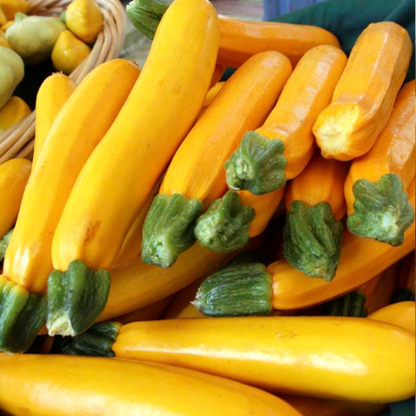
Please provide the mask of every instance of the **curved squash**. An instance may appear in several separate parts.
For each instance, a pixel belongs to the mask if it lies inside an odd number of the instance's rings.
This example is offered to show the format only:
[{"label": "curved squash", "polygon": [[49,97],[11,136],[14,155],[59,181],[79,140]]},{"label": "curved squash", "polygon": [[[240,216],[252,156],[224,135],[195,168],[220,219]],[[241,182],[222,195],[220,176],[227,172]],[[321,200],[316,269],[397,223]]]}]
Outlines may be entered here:
[{"label": "curved squash", "polygon": [[415,332],[415,301],[405,301],[391,304],[380,309],[368,316],[368,318],[373,320],[387,323],[395,325],[405,329],[414,334]]},{"label": "curved squash", "polygon": [[8,129],[22,120],[31,113],[31,110],[24,100],[16,96],[12,96],[4,106],[0,110],[0,134]]},{"label": "curved squash", "polygon": [[17,416],[31,415],[36,416],[61,416],[68,415],[68,408],[74,414],[86,416],[109,414],[114,416],[129,415],[165,415],[200,416],[202,407],[210,416],[265,416],[301,416],[297,411],[280,399],[260,390],[232,381],[189,370],[168,366],[108,358],[74,357],[59,355],[32,355],[26,354],[14,355],[0,354],[0,376],[4,383],[0,391],[0,409]]},{"label": "curved squash", "polygon": [[325,45],[313,48],[304,55],[286,84],[276,105],[263,125],[254,132],[247,133],[237,150],[225,165],[227,172],[227,183],[230,189],[239,190],[245,189],[257,195],[267,193],[280,188],[285,184],[286,180],[292,179],[301,173],[311,158],[316,147],[315,139],[312,133],[312,127],[321,111],[329,104],[334,90],[347,62],[347,57],[342,51],[334,46]]},{"label": "curved squash", "polygon": [[[387,124],[371,149],[367,154],[353,161],[345,185],[345,193],[349,218],[347,223],[350,231],[359,236],[372,238],[395,245],[400,244],[404,232],[414,219],[414,213],[409,204],[407,194],[403,189],[407,189],[415,174],[415,81],[413,80],[405,85],[399,93],[395,102],[392,113]],[[383,185],[392,174],[395,181],[392,185]],[[399,188],[398,190],[390,189],[390,186]]]},{"label": "curved squash", "polygon": [[396,96],[405,78],[413,49],[411,40],[407,31],[399,25],[393,22],[378,22],[370,25],[362,32],[352,50],[346,67],[335,89],[331,104],[320,114],[313,128],[313,132],[325,158],[333,158],[343,161],[351,160],[368,152],[375,142],[377,137],[386,124],[391,113]]}]

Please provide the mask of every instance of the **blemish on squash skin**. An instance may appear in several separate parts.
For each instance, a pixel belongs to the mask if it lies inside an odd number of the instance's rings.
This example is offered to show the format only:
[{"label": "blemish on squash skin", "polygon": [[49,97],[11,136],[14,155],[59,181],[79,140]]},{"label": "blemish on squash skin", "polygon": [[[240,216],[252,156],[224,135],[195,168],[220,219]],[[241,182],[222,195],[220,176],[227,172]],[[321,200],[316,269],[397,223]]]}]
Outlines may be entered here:
[{"label": "blemish on squash skin", "polygon": [[85,235],[84,241],[87,242],[93,239],[94,237],[101,225],[101,221],[96,221],[93,226],[88,227],[88,228]]}]

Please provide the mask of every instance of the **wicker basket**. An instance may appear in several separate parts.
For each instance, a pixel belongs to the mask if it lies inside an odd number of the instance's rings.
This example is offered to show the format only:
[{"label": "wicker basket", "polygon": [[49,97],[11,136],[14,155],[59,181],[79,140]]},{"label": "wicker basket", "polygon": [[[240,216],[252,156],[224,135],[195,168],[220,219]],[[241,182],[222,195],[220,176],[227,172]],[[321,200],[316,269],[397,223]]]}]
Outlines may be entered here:
[{"label": "wicker basket", "polygon": [[[119,0],[96,0],[102,11],[104,18],[104,26],[87,58],[82,62],[70,76],[77,84],[95,67],[104,62],[118,57],[124,42],[126,23],[126,19],[123,6]],[[33,152],[34,145],[35,125],[35,110],[30,115],[0,135],[0,164],[14,157],[30,158]],[[31,8],[28,14],[45,15],[55,15],[59,16],[62,11],[66,9],[71,0],[29,0],[31,4]]]}]

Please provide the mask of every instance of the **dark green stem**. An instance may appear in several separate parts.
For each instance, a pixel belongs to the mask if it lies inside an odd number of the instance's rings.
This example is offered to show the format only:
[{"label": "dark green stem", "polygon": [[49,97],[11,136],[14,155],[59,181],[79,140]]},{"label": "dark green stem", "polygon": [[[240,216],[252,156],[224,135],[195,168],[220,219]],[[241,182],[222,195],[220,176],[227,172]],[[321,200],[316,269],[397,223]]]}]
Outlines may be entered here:
[{"label": "dark green stem", "polygon": [[207,278],[200,286],[196,295],[196,300],[192,303],[200,312],[206,315],[219,317],[230,316],[266,315],[270,313],[272,309],[272,280],[264,265],[259,263],[250,263],[232,266],[228,266]]},{"label": "dark green stem", "polygon": [[406,301],[415,301],[415,294],[409,289],[401,287],[400,287],[398,288],[397,288],[394,294],[392,299],[392,303],[394,303]]},{"label": "dark green stem", "polygon": [[281,188],[285,185],[286,179],[285,172],[286,160],[283,155],[284,149],[284,143],[278,139],[268,139],[255,132],[249,131],[244,136],[238,148],[229,159],[225,162],[226,176],[227,183],[230,189],[237,190],[247,190],[256,195],[260,195],[268,193]]},{"label": "dark green stem", "polygon": [[112,346],[118,335],[122,324],[115,322],[104,322],[93,325],[88,331],[75,337],[68,343],[64,346],[62,352],[68,355],[99,356],[97,357],[114,357],[115,355],[112,349]]},{"label": "dark green stem", "polygon": [[70,264],[67,271],[63,272],[55,270],[50,275],[48,279],[48,309],[47,326],[50,335],[74,336],[83,332],[91,326],[103,310],[107,301],[111,282],[110,274],[105,270],[91,271],[81,260],[76,260]]},{"label": "dark green stem", "polygon": [[355,291],[335,299],[325,304],[324,309],[324,315],[332,316],[351,317],[365,317],[369,314],[365,306],[366,300],[366,295],[361,291]]},{"label": "dark green stem", "polygon": [[126,11],[130,21],[138,31],[150,39],[153,39],[160,21],[169,6],[169,3],[161,0],[132,0],[126,7]]},{"label": "dark green stem", "polygon": [[267,266],[273,262],[272,258],[266,254],[258,252],[248,251],[250,252],[243,252],[239,254],[229,261],[222,269],[222,270],[229,267],[233,267],[255,263],[259,263]]},{"label": "dark green stem", "polygon": [[253,208],[242,205],[239,195],[235,192],[228,192],[224,197],[214,201],[205,214],[199,217],[195,229],[195,235],[200,244],[215,252],[231,252],[240,249],[248,243],[249,239],[249,228],[255,216],[255,212]]},{"label": "dark green stem", "polygon": [[46,297],[40,294],[31,293],[22,287],[8,280],[4,277],[0,275],[0,350],[13,353],[24,352],[30,347],[35,339],[37,334],[45,322],[47,311]]},{"label": "dark green stem", "polygon": [[3,261],[5,256],[6,251],[11,239],[13,233],[13,229],[12,229],[0,239],[0,261]]},{"label": "dark green stem", "polygon": [[354,209],[354,213],[348,217],[347,224],[348,228],[352,233],[362,237],[372,238],[378,241],[388,243],[393,246],[397,246],[403,243],[405,230],[406,231],[414,221],[414,211],[412,206],[409,202],[407,193],[403,188],[401,179],[396,174],[384,174],[378,182],[373,182],[363,179],[354,182],[353,191],[355,198]]},{"label": "dark green stem", "polygon": [[171,267],[175,262],[178,256],[183,252],[190,248],[195,242],[194,229],[196,224],[196,220],[202,211],[202,203],[197,199],[188,199],[181,194],[175,194],[171,196],[163,194],[159,194],[154,200],[146,218],[143,228],[142,257],[144,262],[162,267]]},{"label": "dark green stem", "polygon": [[332,212],[331,206],[327,203],[323,202],[311,207],[301,201],[294,201],[291,205],[283,231],[283,243],[284,255],[288,262],[296,268],[311,277],[319,277],[330,282],[333,278],[340,260],[340,254],[343,235],[343,227],[341,222],[336,220]]}]

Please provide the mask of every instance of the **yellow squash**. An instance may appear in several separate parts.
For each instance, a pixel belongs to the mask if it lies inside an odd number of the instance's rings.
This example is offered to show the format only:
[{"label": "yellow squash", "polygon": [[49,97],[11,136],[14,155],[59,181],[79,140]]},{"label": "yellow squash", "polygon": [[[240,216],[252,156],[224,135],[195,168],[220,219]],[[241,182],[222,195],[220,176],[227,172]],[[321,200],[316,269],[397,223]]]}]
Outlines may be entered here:
[{"label": "yellow squash", "polygon": [[31,110],[24,100],[16,96],[12,96],[4,106],[0,110],[0,134],[19,122],[23,120],[25,117],[31,113]]},{"label": "yellow squash", "polygon": [[14,355],[0,354],[0,376],[2,383],[0,390],[0,409],[16,416],[62,416],[70,414],[84,416],[110,415],[115,416],[140,416],[163,415],[201,416],[201,409],[211,416],[302,416],[285,402],[263,391],[228,380],[189,370],[156,364],[142,363],[110,358],[76,357],[60,355],[32,355],[26,354]]},{"label": "yellow squash", "polygon": [[71,31],[67,30],[60,34],[56,42],[52,51],[51,58],[54,66],[57,70],[62,72],[67,75],[72,73],[90,53],[90,48],[83,42],[75,37]]},{"label": "yellow squash", "polygon": [[239,190],[244,189],[258,195],[270,192],[280,188],[284,185],[286,180],[292,179],[301,173],[311,158],[315,149],[315,139],[312,133],[312,127],[321,111],[329,104],[334,90],[347,62],[347,58],[341,49],[330,45],[322,45],[309,50],[301,59],[286,84],[276,105],[262,126],[253,133],[244,137],[238,149],[226,164],[228,186],[232,189]]},{"label": "yellow squash", "polygon": [[403,329],[382,323],[360,318],[314,317],[246,317],[242,318],[202,319],[180,319],[133,323],[122,326],[112,349],[117,357],[175,365],[229,378],[270,391],[334,399],[381,403],[404,400],[413,397],[415,380],[414,357],[415,340],[413,335]]},{"label": "yellow squash", "polygon": [[66,25],[71,32],[75,34],[78,38],[87,43],[93,43],[96,39],[103,26],[104,22],[103,16],[99,6],[94,0],[73,0],[69,5],[66,11],[65,18]]},{"label": "yellow squash", "polygon": [[148,199],[155,185],[181,142],[193,124],[203,104],[214,70],[219,40],[218,20],[214,7],[206,0],[175,0],[160,23],[149,55],[140,77],[114,123],[83,169],[67,203],[55,233],[52,250],[54,268],[65,272],[71,262],[77,259],[84,261],[88,268],[95,269],[112,267],[129,230]]},{"label": "yellow squash", "polygon": [[44,80],[39,89],[36,98],[36,113],[35,136],[35,141],[33,163],[35,165],[42,147],[48,135],[54,121],[64,105],[76,88],[76,84],[68,77],[60,73],[54,73]]},{"label": "yellow squash", "polygon": [[0,0],[0,6],[6,17],[9,21],[13,19],[14,19],[15,13],[19,12],[26,13],[29,11],[30,7],[30,3],[26,0]]},{"label": "yellow squash", "polygon": [[2,195],[2,201],[0,205],[0,239],[13,227],[18,214],[20,205],[23,195],[31,170],[31,162],[25,159],[17,159],[12,159],[0,165],[0,195]]},{"label": "yellow squash", "polygon": [[415,301],[405,301],[403,302],[393,303],[378,310],[369,315],[368,318],[373,320],[387,323],[395,325],[405,329],[414,334],[415,332]]},{"label": "yellow squash", "polygon": [[196,244],[179,258],[173,267],[166,269],[161,269],[145,263],[139,258],[129,263],[110,269],[110,273],[113,278],[107,303],[103,312],[99,317],[99,321],[107,320],[139,309],[177,292],[203,276],[210,274],[222,266],[231,258],[231,254],[215,253],[207,249]]},{"label": "yellow squash", "polygon": [[[5,25],[3,24],[7,23],[7,18],[1,6],[0,7],[0,26]],[[0,32],[0,36],[1,38],[1,34]],[[0,46],[4,46],[6,45],[2,45]]]},{"label": "yellow squash", "polygon": [[0,30],[0,46],[10,48],[10,45],[3,31]]},{"label": "yellow squash", "polygon": [[[16,226],[5,258],[4,275],[15,283],[32,292],[44,293],[49,273],[53,270],[51,254],[52,237],[72,187],[82,167],[117,115],[139,74],[139,68],[127,60],[113,60],[98,67],[87,76],[65,104],[52,126],[40,153],[24,195]],[[118,87],[114,88],[115,83]]]},{"label": "yellow squash", "polygon": [[248,206],[254,209],[255,216],[250,225],[248,232],[250,238],[256,237],[264,231],[276,212],[285,195],[286,188],[283,187],[275,191],[262,195],[255,195],[248,191],[239,191],[238,194],[243,205]]},{"label": "yellow squash", "polygon": [[369,152],[363,156],[353,161],[345,185],[345,194],[349,218],[347,223],[350,231],[359,236],[371,238],[394,245],[400,244],[403,237],[403,233],[412,222],[414,218],[414,213],[407,200],[408,198],[404,190],[408,188],[415,175],[415,81],[413,80],[405,85],[399,93],[395,102],[392,113],[385,127]]},{"label": "yellow squash", "polygon": [[335,89],[331,104],[320,114],[313,128],[313,132],[325,158],[333,158],[344,161],[353,159],[364,154],[370,150],[379,134],[386,124],[392,110],[394,101],[406,75],[412,53],[412,42],[407,31],[399,25],[393,22],[378,22],[370,25],[363,31],[353,48],[344,72]]},{"label": "yellow squash", "polygon": [[[272,288],[273,292],[272,306],[278,310],[289,310],[302,309],[334,299],[359,287],[370,280],[415,249],[415,222],[410,226],[405,233],[403,245],[395,247],[375,241],[361,238],[353,235],[346,231],[343,238],[340,261],[335,277],[331,282],[309,277],[294,268],[284,260],[279,260],[269,266],[267,270],[272,274],[273,280]],[[410,201],[414,209],[415,203],[415,187],[414,180],[408,189]]]}]

